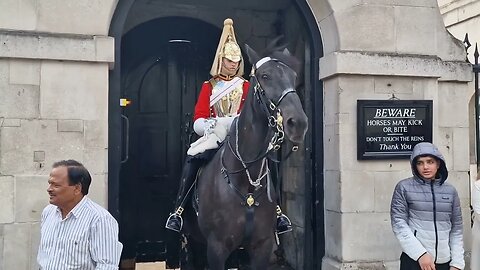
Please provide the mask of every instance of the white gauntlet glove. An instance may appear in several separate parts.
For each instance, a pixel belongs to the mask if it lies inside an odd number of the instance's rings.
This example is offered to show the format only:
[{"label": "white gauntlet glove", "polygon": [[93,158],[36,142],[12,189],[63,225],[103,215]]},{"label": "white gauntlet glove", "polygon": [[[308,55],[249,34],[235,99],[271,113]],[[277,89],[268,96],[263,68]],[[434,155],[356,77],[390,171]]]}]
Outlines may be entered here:
[{"label": "white gauntlet glove", "polygon": [[227,132],[229,131],[233,121],[236,118],[232,116],[229,117],[218,117],[214,119],[216,119],[218,124],[223,125],[227,131]]},{"label": "white gauntlet glove", "polygon": [[207,133],[204,132],[208,129],[213,129],[215,125],[216,121],[213,119],[198,118],[194,123],[193,127],[195,132],[200,136],[202,136]]},{"label": "white gauntlet glove", "polygon": [[223,126],[225,125],[220,123],[215,119],[208,119],[200,118],[195,121],[194,125],[194,129],[196,133],[203,136],[189,146],[191,147],[187,150],[187,154],[193,156],[203,152],[207,150],[212,149],[218,148],[219,144],[224,140],[227,134],[227,129]]},{"label": "white gauntlet glove", "polygon": [[204,118],[198,118],[194,123],[193,127],[195,132],[200,136],[211,133],[217,124],[219,124],[223,126],[227,131],[228,132],[235,117],[231,116],[232,117],[219,117],[206,119]]}]

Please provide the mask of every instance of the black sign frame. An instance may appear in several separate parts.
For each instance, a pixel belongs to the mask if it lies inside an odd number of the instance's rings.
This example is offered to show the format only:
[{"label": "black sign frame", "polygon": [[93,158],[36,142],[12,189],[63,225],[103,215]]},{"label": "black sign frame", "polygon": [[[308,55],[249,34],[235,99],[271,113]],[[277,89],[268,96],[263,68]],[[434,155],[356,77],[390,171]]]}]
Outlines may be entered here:
[{"label": "black sign frame", "polygon": [[[357,100],[357,160],[405,159],[409,159],[414,145],[420,142],[432,142],[433,132],[433,100]],[[372,119],[372,109],[375,110]],[[417,110],[421,111],[418,117]],[[399,125],[402,123],[407,123],[404,125]]]}]

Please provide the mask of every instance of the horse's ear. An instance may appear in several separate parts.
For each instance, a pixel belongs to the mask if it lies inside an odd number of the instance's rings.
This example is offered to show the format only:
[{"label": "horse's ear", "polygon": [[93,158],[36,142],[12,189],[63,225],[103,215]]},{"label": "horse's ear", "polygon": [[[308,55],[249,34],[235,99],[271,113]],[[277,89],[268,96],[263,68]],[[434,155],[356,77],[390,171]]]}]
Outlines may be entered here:
[{"label": "horse's ear", "polygon": [[292,56],[291,55],[290,51],[286,48],[283,50],[283,54],[288,56]]},{"label": "horse's ear", "polygon": [[256,52],[247,44],[245,44],[245,48],[247,56],[248,56],[249,62],[253,65],[255,65],[260,59],[260,58]]}]

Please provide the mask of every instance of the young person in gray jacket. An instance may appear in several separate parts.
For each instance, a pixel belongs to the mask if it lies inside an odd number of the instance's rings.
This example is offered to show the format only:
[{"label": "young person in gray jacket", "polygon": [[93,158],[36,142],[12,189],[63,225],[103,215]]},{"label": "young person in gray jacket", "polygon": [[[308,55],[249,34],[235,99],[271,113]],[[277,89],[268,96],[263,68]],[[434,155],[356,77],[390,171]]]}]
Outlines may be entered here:
[{"label": "young person in gray jacket", "polygon": [[448,270],[463,269],[465,265],[464,258],[462,219],[460,201],[456,189],[450,184],[446,182],[448,174],[444,158],[435,145],[424,142],[416,145],[410,159],[413,176],[401,181],[396,185],[391,202],[391,224],[394,233],[401,245],[403,252],[400,258],[400,270],[411,270],[415,269],[428,270]]}]

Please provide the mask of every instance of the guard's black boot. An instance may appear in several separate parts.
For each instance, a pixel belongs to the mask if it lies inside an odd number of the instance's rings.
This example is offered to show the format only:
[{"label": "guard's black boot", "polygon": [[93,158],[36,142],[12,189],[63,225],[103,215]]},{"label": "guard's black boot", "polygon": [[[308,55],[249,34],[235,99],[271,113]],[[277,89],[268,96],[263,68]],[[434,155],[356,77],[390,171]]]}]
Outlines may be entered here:
[{"label": "guard's black boot", "polygon": [[193,183],[200,165],[200,161],[196,160],[191,156],[187,156],[182,173],[181,181],[175,205],[175,210],[168,218],[166,223],[165,228],[178,232],[180,232],[183,226],[183,219],[181,216],[185,205],[188,200],[188,196]]},{"label": "guard's black boot", "polygon": [[292,225],[290,220],[287,216],[283,214],[279,205],[277,205],[276,212],[277,216],[276,233],[279,235],[288,232],[292,231]]}]

